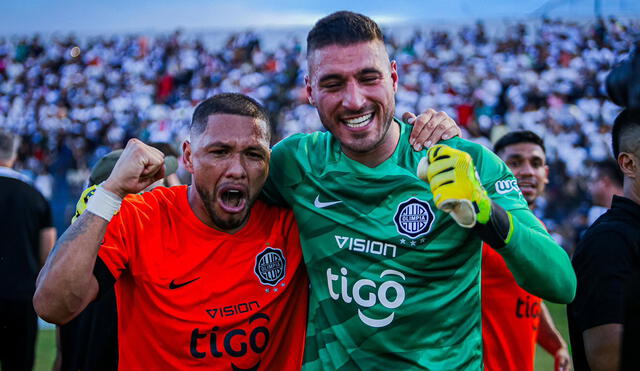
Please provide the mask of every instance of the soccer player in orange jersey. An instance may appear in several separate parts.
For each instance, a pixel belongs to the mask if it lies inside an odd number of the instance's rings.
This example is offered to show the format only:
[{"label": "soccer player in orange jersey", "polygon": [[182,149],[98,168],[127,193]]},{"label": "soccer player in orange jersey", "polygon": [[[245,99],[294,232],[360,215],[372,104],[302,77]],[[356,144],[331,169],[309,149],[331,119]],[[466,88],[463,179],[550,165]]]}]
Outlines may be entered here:
[{"label": "soccer player in orange jersey", "polygon": [[[482,314],[485,369],[489,371],[522,370],[533,371],[536,346],[538,343],[555,358],[555,370],[570,370],[571,362],[566,343],[555,327],[547,308],[540,298],[530,294],[520,287],[509,270],[503,258],[486,244],[483,248],[482,277]],[[536,200],[543,192],[548,180],[548,169],[543,141],[535,133],[528,131],[515,131],[507,134],[496,142],[494,150],[513,172],[517,179],[518,185],[530,208],[534,209]]]},{"label": "soccer player in orange jersey", "polygon": [[301,367],[307,313],[308,283],[302,260],[297,226],[291,210],[266,205],[257,198],[268,175],[270,154],[269,146],[271,129],[267,113],[256,101],[239,94],[220,94],[203,101],[195,110],[190,129],[190,139],[183,144],[185,166],[194,178],[191,186],[162,187],[140,194],[136,194],[164,176],[163,156],[160,151],[135,139],[130,140],[108,178],[89,200],[86,210],[58,241],[38,279],[34,305],[38,314],[49,322],[64,324],[77,315],[106,288],[115,283],[118,313],[119,370],[177,370],[199,368],[215,370],[296,370]]}]

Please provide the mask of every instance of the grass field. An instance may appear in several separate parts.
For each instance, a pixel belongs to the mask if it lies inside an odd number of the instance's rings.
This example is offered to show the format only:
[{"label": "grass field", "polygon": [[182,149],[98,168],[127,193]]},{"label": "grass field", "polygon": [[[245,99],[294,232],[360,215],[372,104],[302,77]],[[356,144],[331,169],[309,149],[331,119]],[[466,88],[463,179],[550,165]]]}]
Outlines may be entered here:
[{"label": "grass field", "polygon": [[[38,337],[36,363],[34,369],[36,371],[50,371],[55,357],[55,330],[41,330]],[[549,309],[559,330],[567,342],[569,341],[568,336],[568,330],[566,316],[565,306],[551,303],[546,303]],[[553,371],[554,362],[552,357],[542,349],[539,346],[536,354],[535,371]]]},{"label": "grass field", "polygon": [[[566,316],[566,305],[555,304],[546,302],[546,304],[552,316],[557,327],[565,341],[569,344],[569,337],[568,326]],[[544,350],[539,345],[536,352],[535,369],[537,371],[553,371],[554,362],[553,358]]]},{"label": "grass field", "polygon": [[34,367],[34,370],[39,371],[51,371],[53,363],[55,359],[56,351],[56,339],[55,341],[56,333],[54,329],[41,329],[38,334],[36,353],[36,359]]}]

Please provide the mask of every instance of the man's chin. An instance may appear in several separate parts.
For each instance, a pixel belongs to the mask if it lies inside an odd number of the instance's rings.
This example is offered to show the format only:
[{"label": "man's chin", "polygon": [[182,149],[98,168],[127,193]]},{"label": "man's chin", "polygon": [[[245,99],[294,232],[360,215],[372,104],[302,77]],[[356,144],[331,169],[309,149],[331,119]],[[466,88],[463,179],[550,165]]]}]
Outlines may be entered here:
[{"label": "man's chin", "polygon": [[222,218],[215,218],[214,221],[215,225],[220,229],[225,231],[229,231],[237,229],[243,226],[246,220],[246,214],[244,217]]},{"label": "man's chin", "polygon": [[236,213],[229,213],[222,210],[218,207],[212,207],[207,210],[213,223],[217,229],[225,231],[232,231],[241,227],[242,227],[248,218],[250,208],[246,207],[243,211]]}]

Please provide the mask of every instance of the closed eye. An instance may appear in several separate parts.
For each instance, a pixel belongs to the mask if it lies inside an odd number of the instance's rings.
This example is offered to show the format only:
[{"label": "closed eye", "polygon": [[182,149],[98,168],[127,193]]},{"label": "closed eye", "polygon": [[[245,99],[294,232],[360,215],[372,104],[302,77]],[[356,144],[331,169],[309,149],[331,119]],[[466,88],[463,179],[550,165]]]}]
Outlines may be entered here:
[{"label": "closed eye", "polygon": [[220,148],[214,148],[216,149],[211,149],[207,152],[209,153],[216,156],[222,156],[227,154],[229,150]]},{"label": "closed eye", "polygon": [[265,159],[265,155],[263,153],[259,152],[250,152],[246,154],[248,155],[247,156],[253,159],[260,160]]}]

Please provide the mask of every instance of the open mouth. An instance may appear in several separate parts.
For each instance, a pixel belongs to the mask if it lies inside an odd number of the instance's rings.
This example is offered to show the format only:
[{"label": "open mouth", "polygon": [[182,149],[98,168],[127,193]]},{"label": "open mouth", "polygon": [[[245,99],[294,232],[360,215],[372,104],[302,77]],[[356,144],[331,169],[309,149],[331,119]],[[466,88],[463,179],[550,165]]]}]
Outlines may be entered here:
[{"label": "open mouth", "polygon": [[343,119],[342,121],[345,125],[349,127],[349,128],[356,129],[364,127],[369,124],[372,120],[374,116],[374,113],[369,113],[364,115],[363,115],[353,118],[347,119]]},{"label": "open mouth", "polygon": [[236,213],[241,212],[245,208],[247,201],[247,193],[243,189],[232,187],[225,187],[218,192],[218,202],[220,206],[225,212],[232,213]]}]

